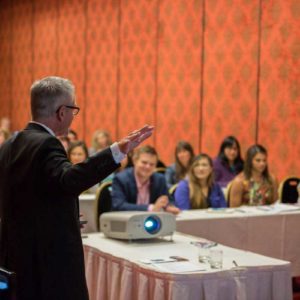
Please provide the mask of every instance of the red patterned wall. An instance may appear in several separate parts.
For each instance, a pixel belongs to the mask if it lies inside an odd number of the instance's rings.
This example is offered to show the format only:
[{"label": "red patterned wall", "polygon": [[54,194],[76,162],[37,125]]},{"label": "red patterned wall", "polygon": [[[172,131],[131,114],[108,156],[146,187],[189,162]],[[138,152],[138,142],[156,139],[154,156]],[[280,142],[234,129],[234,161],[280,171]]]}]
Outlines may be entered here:
[{"label": "red patterned wall", "polygon": [[94,0],[88,1],[87,14],[87,43],[86,78],[85,121],[86,127],[85,136],[89,144],[93,133],[96,129],[105,129],[111,132],[113,138],[116,139],[117,123],[117,119],[116,115],[117,109],[117,81],[118,59],[118,28],[119,2],[112,0]]},{"label": "red patterned wall", "polygon": [[242,152],[247,147],[255,142],[256,118],[256,104],[257,72],[258,40],[258,27],[259,21],[258,8],[258,1],[252,1],[232,0],[229,6],[227,0],[219,0],[217,1],[206,1],[205,50],[204,73],[203,126],[202,144],[204,151],[217,155],[219,149],[216,147],[224,137],[232,134],[239,138],[242,148]]},{"label": "red patterned wall", "polygon": [[12,105],[11,96],[11,83],[12,77],[11,73],[12,59],[11,47],[12,45],[11,41],[12,37],[12,9],[10,4],[11,0],[2,0],[0,6],[0,117],[7,116],[11,116],[11,103]]},{"label": "red patterned wall", "polygon": [[150,141],[158,150],[163,161],[172,163],[175,143],[181,139],[190,141],[197,152],[204,151],[215,157],[221,141],[226,135],[233,134],[240,140],[243,151],[253,143],[260,142],[268,148],[271,169],[280,179],[287,175],[300,173],[300,140],[297,134],[300,130],[300,2],[296,0],[257,0],[253,1],[237,0],[196,0],[192,1],[174,0],[58,0],[49,1],[27,0],[0,0],[0,117],[7,116],[11,117],[14,131],[23,127],[29,119],[29,89],[33,80],[50,75],[66,76],[76,84],[77,100],[82,109],[75,122],[73,127],[89,144],[93,132],[100,128],[109,130],[115,140],[145,123],[155,124],[156,130]]},{"label": "red patterned wall", "polygon": [[157,83],[157,132],[156,145],[163,161],[170,162],[174,159],[174,149],[178,140],[186,140],[190,142],[198,153],[200,137],[199,130],[200,102],[201,68],[201,57],[202,51],[201,42],[203,33],[201,29],[201,18],[203,14],[202,7],[202,1],[164,0],[166,1],[159,1],[159,23],[158,46]]},{"label": "red patterned wall", "polygon": [[274,1],[263,1],[262,26],[261,61],[261,69],[259,119],[259,133],[258,137],[259,141],[269,149],[269,159],[274,173],[280,175],[295,174],[300,175],[300,140],[299,136],[300,128],[300,1],[295,0],[289,1],[274,0]]}]

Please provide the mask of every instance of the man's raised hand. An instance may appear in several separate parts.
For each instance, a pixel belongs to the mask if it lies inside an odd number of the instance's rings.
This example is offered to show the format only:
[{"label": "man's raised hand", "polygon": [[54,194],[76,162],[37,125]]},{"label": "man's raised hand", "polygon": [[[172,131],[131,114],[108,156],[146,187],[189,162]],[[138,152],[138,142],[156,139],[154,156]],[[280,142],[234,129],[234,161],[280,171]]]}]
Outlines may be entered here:
[{"label": "man's raised hand", "polygon": [[136,130],[132,132],[127,136],[120,140],[118,143],[119,148],[122,153],[126,154],[135,148],[139,145],[145,140],[152,135],[152,133],[154,129],[154,127],[149,125],[145,125],[145,126],[138,130]]}]

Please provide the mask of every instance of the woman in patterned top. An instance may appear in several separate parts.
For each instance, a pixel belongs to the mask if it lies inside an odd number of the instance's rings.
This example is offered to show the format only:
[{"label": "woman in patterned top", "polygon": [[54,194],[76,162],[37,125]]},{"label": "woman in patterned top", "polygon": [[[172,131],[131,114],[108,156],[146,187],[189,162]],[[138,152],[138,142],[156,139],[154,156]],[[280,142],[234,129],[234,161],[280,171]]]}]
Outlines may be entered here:
[{"label": "woman in patterned top", "polygon": [[233,180],[230,192],[230,207],[237,207],[241,205],[249,205],[253,206],[258,205],[268,205],[274,203],[277,199],[278,196],[277,191],[278,186],[276,178],[269,173],[267,162],[267,151],[262,145],[253,145],[248,149],[244,166],[244,170]]}]

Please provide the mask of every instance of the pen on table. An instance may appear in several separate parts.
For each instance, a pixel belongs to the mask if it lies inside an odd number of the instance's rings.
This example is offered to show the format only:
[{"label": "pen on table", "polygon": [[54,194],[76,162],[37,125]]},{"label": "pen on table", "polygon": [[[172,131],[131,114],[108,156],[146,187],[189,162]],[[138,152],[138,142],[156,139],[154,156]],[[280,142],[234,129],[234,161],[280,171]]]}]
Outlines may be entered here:
[{"label": "pen on table", "polygon": [[234,259],[232,262],[236,268],[237,266],[238,268],[238,265],[236,261]]}]

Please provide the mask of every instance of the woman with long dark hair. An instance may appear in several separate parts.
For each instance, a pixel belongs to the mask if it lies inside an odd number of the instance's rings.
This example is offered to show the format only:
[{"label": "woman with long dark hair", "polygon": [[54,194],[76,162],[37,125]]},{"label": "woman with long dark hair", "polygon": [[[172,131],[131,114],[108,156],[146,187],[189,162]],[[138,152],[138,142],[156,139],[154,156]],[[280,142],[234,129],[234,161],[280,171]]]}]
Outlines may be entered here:
[{"label": "woman with long dark hair", "polygon": [[190,143],[189,143],[185,141],[179,141],[176,146],[175,151],[175,163],[168,167],[165,174],[167,184],[168,188],[177,183],[182,179],[186,177],[188,170],[194,157],[194,151]]},{"label": "woman with long dark hair", "polygon": [[236,175],[240,173],[243,169],[243,160],[240,153],[240,145],[237,139],[233,136],[227,136],[223,141],[220,147],[219,153],[217,157],[213,163],[214,167],[215,181],[223,188],[225,188],[229,182],[233,180]]},{"label": "woman with long dark hair", "polygon": [[192,164],[188,173],[188,179],[184,179],[180,181],[176,189],[175,194],[175,205],[179,208],[183,210],[192,209],[199,209],[211,207],[216,208],[223,207],[227,207],[226,202],[222,191],[219,185],[214,182],[213,167],[212,159],[206,154],[200,154],[194,158]]},{"label": "woman with long dark hair", "polygon": [[277,200],[278,196],[277,190],[278,186],[276,178],[269,173],[267,161],[267,150],[261,145],[256,144],[250,147],[247,152],[243,172],[236,177],[233,182],[230,191],[230,206],[235,207],[242,205],[265,205],[274,203]]}]

